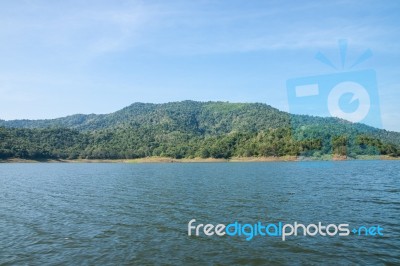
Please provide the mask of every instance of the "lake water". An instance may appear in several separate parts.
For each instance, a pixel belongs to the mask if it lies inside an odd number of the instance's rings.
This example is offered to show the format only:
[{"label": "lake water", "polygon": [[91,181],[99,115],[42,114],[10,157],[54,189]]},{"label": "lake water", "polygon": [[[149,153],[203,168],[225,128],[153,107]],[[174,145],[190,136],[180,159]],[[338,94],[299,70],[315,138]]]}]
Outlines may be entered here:
[{"label": "lake water", "polygon": [[[339,162],[200,163],[159,164],[0,164],[0,265],[82,265],[206,264],[240,265],[319,264],[400,264],[400,161],[345,161]],[[268,222],[303,223],[348,223],[351,229],[355,226],[379,226],[383,228],[383,235],[370,236],[356,235],[327,237],[319,236],[292,236],[283,241],[280,237],[256,236],[249,242],[242,236],[188,236],[188,221],[196,218],[196,223],[227,224],[237,221],[244,223]]]}]

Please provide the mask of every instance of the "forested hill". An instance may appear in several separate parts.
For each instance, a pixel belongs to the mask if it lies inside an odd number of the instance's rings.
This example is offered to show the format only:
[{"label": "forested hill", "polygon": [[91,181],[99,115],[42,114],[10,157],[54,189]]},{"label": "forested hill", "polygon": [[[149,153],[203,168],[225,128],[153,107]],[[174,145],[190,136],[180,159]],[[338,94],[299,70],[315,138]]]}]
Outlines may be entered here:
[{"label": "forested hill", "polygon": [[170,130],[191,131],[202,134],[206,132],[210,134],[224,134],[236,130],[245,131],[254,130],[254,131],[285,126],[289,124],[289,118],[288,114],[265,104],[260,104],[256,103],[252,104],[219,102],[206,102],[184,101],[161,104],[141,103],[135,103],[116,112],[103,115],[97,115],[93,114],[87,115],[78,114],[61,118],[44,120],[14,120],[8,121],[0,120],[0,126],[20,128],[44,128],[65,127],[82,131],[97,130],[138,124],[146,127],[150,126]]},{"label": "forested hill", "polygon": [[98,115],[93,114],[85,115],[79,114],[56,119],[40,120],[16,120],[8,121],[0,120],[0,158],[4,159],[13,157],[34,159],[59,158],[67,159],[86,158],[111,159],[122,158],[136,158],[150,156],[165,156],[177,158],[192,157],[203,157],[228,158],[234,156],[277,156],[290,155],[321,156],[332,153],[356,157],[360,155],[376,154],[399,155],[400,133],[377,129],[361,124],[354,124],[340,119],[293,115],[278,110],[266,104],[254,103],[202,102],[185,101],[162,104],[135,103],[114,113]]}]

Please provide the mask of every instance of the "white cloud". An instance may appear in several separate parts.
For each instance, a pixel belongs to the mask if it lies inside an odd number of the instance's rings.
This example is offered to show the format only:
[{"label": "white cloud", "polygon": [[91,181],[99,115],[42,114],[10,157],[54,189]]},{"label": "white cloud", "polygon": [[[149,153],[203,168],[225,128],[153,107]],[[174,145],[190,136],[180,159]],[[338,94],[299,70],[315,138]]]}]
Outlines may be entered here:
[{"label": "white cloud", "polygon": [[[84,59],[110,52],[121,51],[134,47],[140,42],[141,32],[145,31],[147,24],[157,16],[157,6],[146,5],[137,1],[122,5],[102,5],[95,1],[88,5],[66,5],[60,2],[48,2],[42,5],[18,5],[9,7],[0,12],[0,23],[7,26],[0,27],[0,46],[7,50],[15,50],[23,43],[27,44],[38,53],[47,54],[61,58],[65,57],[71,60]],[[11,11],[16,8],[20,9],[16,15]],[[18,49],[23,53],[31,51]]]},{"label": "white cloud", "polygon": [[333,13],[325,17],[319,13],[322,5],[311,2],[300,6],[270,4],[260,8],[251,8],[242,13],[240,9],[222,9],[215,3],[162,2],[157,4],[144,1],[122,2],[111,4],[107,2],[88,1],[86,5],[78,2],[70,4],[43,1],[41,5],[16,5],[22,10],[17,14],[2,15],[1,23],[8,26],[0,28],[0,32],[9,42],[27,41],[58,56],[64,55],[70,58],[88,58],[111,52],[118,52],[138,48],[143,48],[151,52],[167,54],[206,54],[291,49],[289,50],[335,47],[337,39],[344,38],[350,39],[353,46],[360,45],[395,52],[392,42],[386,42],[386,38],[393,38],[398,25],[382,27],[377,18],[363,18],[355,19],[351,16],[342,16],[340,8],[345,7],[356,9],[354,4],[343,2],[324,5],[325,14],[328,8]]}]

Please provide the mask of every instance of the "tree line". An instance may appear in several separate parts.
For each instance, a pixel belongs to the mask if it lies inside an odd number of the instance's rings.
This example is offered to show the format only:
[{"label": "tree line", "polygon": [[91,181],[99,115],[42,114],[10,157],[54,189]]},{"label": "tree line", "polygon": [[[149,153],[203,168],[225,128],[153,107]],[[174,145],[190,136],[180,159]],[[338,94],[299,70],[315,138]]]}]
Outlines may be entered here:
[{"label": "tree line", "polygon": [[332,154],[344,155],[355,158],[361,155],[381,155],[400,156],[400,150],[397,146],[366,135],[346,135],[334,136],[328,133],[312,138],[295,136],[292,128],[281,128],[255,132],[234,132],[217,136],[198,136],[177,131],[166,134],[160,135],[145,129],[139,131],[126,128],[121,128],[114,130],[105,130],[93,132],[80,132],[76,130],[62,128],[54,129],[25,129],[7,128],[1,127],[0,132],[0,159],[16,158],[33,159],[126,159],[141,158],[151,156],[158,156],[176,158],[220,158],[264,156],[311,156],[315,157]]}]

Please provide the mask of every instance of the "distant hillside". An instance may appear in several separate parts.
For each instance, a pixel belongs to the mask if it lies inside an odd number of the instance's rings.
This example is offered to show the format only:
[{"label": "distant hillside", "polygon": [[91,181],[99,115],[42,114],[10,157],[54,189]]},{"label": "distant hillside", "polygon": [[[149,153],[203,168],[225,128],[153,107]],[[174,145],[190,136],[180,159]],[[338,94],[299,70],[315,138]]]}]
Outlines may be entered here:
[{"label": "distant hillside", "polygon": [[[148,125],[167,128],[188,130],[218,134],[231,132],[233,130],[249,130],[248,126],[254,126],[253,130],[258,130],[288,125],[289,121],[289,117],[287,113],[280,111],[265,104],[260,104],[256,103],[252,104],[217,102],[206,102],[184,101],[161,104],[135,103],[116,112],[104,115],[97,115],[93,114],[87,115],[78,114],[56,119],[40,120],[14,120],[8,121],[0,120],[0,126],[19,128],[44,128],[65,127],[82,131],[97,130],[122,126],[132,124]],[[255,115],[263,115],[255,118]]]},{"label": "distant hillside", "polygon": [[114,113],[99,115],[92,114],[86,115],[79,114],[56,119],[40,120],[16,120],[8,121],[0,120],[0,158],[87,158],[109,159],[124,158],[136,158],[150,156],[165,156],[177,158],[196,157],[205,157],[226,158],[234,156],[275,156],[292,155],[319,156],[332,153],[356,157],[360,155],[375,154],[399,155],[400,133],[377,129],[361,124],[354,124],[340,119],[293,115],[278,110],[266,104],[254,103],[202,102],[185,101],[162,104],[135,103]]}]

